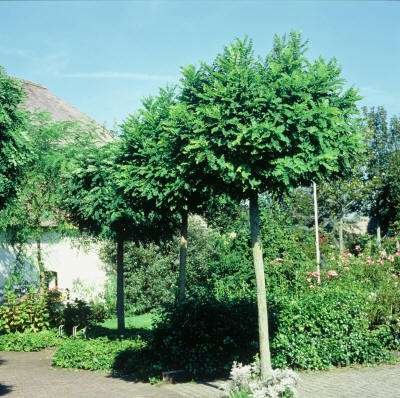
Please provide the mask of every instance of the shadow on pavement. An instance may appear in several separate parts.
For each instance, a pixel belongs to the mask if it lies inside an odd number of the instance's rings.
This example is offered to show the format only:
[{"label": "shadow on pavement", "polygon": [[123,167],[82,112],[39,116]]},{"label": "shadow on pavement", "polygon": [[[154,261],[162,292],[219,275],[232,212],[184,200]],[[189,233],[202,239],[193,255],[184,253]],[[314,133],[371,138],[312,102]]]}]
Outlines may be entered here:
[{"label": "shadow on pavement", "polygon": [[12,386],[6,385],[0,383],[0,396],[4,396],[12,391]]}]

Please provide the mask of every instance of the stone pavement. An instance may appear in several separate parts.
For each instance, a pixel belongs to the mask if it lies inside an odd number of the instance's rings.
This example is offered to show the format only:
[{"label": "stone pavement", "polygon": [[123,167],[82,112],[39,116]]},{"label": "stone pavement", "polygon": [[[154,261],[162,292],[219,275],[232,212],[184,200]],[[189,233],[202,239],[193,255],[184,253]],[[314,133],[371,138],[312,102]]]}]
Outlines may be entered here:
[{"label": "stone pavement", "polygon": [[304,372],[300,374],[301,380],[299,391],[300,398],[400,398],[400,365],[381,365],[374,367],[342,368],[321,372]]},{"label": "stone pavement", "polygon": [[[169,385],[152,386],[144,383],[135,383],[108,376],[103,373],[78,370],[60,369],[55,369],[50,366],[52,351],[43,351],[34,353],[0,352],[0,395],[12,398],[128,398],[216,398],[222,395],[219,389],[222,383],[206,383],[202,384],[188,383]],[[300,398],[400,398],[400,365],[383,365],[378,367],[349,368],[337,369],[324,372],[301,373]]]},{"label": "stone pavement", "polygon": [[104,373],[79,370],[57,369],[50,366],[52,351],[45,351],[28,353],[18,352],[0,352],[0,396],[15,398],[214,398],[220,395],[218,386],[189,383],[185,383],[178,385],[167,385],[153,386],[147,383],[135,383],[108,376]]}]

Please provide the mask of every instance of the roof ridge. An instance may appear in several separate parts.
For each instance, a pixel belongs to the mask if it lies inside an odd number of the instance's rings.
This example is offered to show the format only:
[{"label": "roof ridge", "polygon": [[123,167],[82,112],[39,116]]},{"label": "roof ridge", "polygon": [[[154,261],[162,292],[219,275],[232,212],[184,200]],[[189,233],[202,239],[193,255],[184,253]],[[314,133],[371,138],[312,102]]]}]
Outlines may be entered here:
[{"label": "roof ridge", "polygon": [[38,83],[30,81],[31,80],[22,79],[18,79],[21,81],[27,84],[38,87],[43,89],[48,90],[48,88]]}]

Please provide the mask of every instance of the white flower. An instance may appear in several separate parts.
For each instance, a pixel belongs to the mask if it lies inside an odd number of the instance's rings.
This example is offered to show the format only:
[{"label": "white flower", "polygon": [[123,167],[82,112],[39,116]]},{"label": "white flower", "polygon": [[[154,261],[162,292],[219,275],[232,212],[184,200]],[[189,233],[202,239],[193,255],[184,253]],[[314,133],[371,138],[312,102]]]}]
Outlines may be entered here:
[{"label": "white flower", "polygon": [[279,369],[273,370],[271,379],[266,382],[263,382],[260,377],[260,365],[257,359],[252,365],[242,365],[244,364],[234,362],[230,374],[230,379],[225,388],[228,395],[234,392],[246,391],[250,392],[250,397],[255,398],[280,398],[287,392],[291,392],[293,396],[297,396],[296,386],[297,386],[299,379],[298,375],[293,371],[289,369]]}]

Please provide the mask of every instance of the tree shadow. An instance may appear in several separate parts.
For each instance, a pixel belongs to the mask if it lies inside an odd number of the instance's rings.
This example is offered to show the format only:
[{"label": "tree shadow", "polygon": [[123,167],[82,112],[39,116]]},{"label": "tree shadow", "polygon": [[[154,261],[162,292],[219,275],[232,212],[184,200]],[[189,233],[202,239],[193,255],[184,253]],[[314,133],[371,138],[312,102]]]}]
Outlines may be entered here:
[{"label": "tree shadow", "polygon": [[86,334],[87,337],[90,338],[106,337],[111,340],[122,339],[120,338],[128,339],[132,339],[139,336],[145,339],[149,339],[152,335],[152,331],[148,329],[144,328],[133,328],[127,327],[124,334],[121,336],[117,330],[98,325],[94,325],[89,328]]},{"label": "tree shadow", "polygon": [[5,385],[0,383],[0,396],[3,396],[7,394],[12,392],[12,386],[8,385]]},{"label": "tree shadow", "polygon": [[117,377],[129,381],[147,381],[153,377],[159,379],[164,371],[183,370],[186,377],[180,377],[178,382],[193,381],[204,383],[211,382],[217,378],[223,378],[227,377],[234,361],[250,363],[257,351],[258,345],[257,308],[254,302],[250,300],[223,302],[208,298],[188,301],[181,305],[175,304],[165,308],[159,320],[155,324],[151,333],[147,335],[147,347],[140,351],[129,349],[118,353],[114,360],[110,377]]}]

